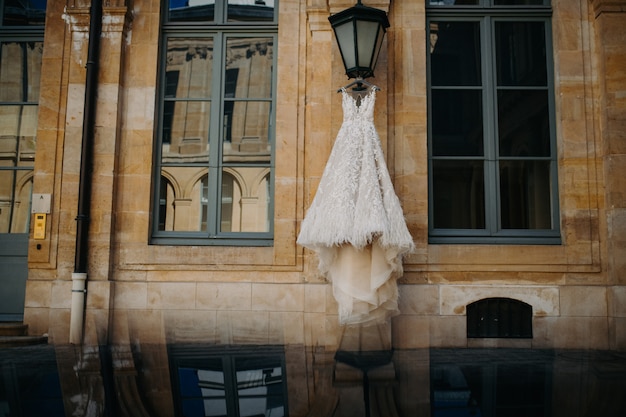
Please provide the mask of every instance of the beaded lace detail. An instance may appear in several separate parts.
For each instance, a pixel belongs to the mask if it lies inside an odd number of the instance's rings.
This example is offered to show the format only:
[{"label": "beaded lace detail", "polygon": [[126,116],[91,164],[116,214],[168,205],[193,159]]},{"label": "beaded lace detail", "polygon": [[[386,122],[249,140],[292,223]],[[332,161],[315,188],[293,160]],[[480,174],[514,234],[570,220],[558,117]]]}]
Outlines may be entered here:
[{"label": "beaded lace detail", "polygon": [[[314,199],[306,214],[297,243],[318,253],[320,272],[333,282],[334,293],[339,305],[339,317],[342,324],[370,321],[378,316],[382,307],[382,316],[387,317],[397,311],[397,287],[394,279],[402,275],[402,256],[412,251],[415,246],[406,225],[400,203],[395,193],[387,168],[379,137],[374,124],[374,111],[376,92],[374,88],[358,102],[346,90],[342,91],[343,122],[330,155]],[[349,245],[349,252],[343,250]]]}]

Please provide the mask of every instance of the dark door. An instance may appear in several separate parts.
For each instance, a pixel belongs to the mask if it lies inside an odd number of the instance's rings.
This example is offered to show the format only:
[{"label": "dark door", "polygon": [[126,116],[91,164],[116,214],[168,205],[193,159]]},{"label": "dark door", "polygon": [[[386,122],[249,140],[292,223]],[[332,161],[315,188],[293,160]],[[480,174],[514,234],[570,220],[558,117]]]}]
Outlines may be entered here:
[{"label": "dark door", "polygon": [[27,275],[27,260],[28,234],[24,233],[17,233],[13,234],[0,234],[0,321],[21,321],[23,317],[25,290]]}]

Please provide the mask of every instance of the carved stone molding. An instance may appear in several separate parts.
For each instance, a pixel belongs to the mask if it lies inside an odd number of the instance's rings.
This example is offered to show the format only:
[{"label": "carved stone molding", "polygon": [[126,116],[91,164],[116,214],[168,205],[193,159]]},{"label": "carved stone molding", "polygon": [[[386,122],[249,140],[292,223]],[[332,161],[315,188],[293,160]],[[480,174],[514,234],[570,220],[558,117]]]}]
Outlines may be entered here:
[{"label": "carved stone molding", "polygon": [[596,18],[600,15],[604,13],[626,13],[626,0],[589,0],[592,9]]},{"label": "carved stone molding", "polygon": [[[307,15],[311,31],[322,30],[330,30],[331,28],[328,19],[330,15],[352,7],[357,4],[356,0],[307,0]],[[363,6],[373,7],[388,12],[389,10],[390,0],[377,0],[367,1],[362,1]]]},{"label": "carved stone molding", "polygon": [[[329,6],[331,13],[336,13],[354,6],[358,2],[355,0],[329,0]],[[386,12],[390,11],[389,10],[390,0],[362,0],[362,5],[373,8],[380,9]]]},{"label": "carved stone molding", "polygon": [[322,31],[331,29],[330,25],[328,21],[329,11],[328,4],[326,0],[307,0],[306,13],[307,11],[307,18],[309,25],[310,31]]}]

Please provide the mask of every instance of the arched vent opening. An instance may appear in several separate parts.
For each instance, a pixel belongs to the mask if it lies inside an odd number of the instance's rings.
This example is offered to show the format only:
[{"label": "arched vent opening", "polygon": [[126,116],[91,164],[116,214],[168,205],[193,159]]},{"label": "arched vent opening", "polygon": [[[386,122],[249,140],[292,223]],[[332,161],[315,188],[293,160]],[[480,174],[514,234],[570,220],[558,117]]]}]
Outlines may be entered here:
[{"label": "arched vent opening", "polygon": [[467,305],[467,338],[532,338],[532,306],[521,301],[508,298],[486,298]]}]

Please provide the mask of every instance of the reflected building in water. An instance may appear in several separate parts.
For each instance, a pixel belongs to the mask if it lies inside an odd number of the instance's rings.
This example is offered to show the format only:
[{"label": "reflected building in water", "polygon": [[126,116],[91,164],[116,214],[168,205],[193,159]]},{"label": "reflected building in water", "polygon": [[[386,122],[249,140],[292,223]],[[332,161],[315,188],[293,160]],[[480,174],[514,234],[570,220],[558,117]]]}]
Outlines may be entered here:
[{"label": "reflected building in water", "polygon": [[214,345],[135,345],[102,347],[52,346],[0,350],[3,377],[0,387],[0,409],[9,412],[20,410],[23,415],[152,416],[305,416],[309,417],[388,416],[542,416],[547,417],[594,416],[621,417],[626,409],[626,402],[621,394],[626,380],[626,358],[622,352],[563,350],[473,349],[396,350],[384,364],[380,363],[370,369],[366,384],[360,370],[335,361],[330,353],[293,346],[219,347]]}]

